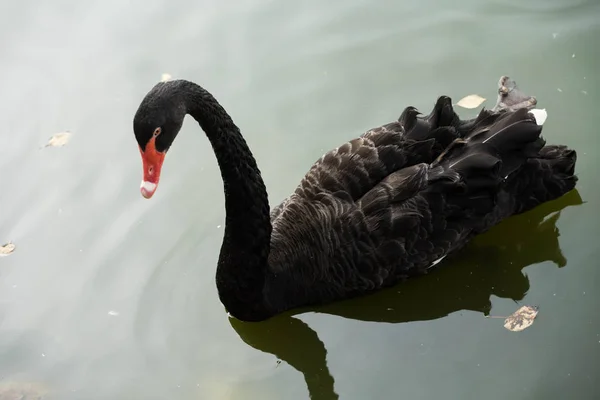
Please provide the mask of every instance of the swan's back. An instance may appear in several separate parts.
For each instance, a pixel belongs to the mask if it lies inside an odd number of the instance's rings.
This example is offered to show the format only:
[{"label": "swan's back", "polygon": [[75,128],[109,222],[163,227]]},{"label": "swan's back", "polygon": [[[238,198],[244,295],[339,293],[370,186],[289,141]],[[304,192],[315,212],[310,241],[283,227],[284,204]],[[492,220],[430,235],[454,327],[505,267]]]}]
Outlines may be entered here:
[{"label": "swan's back", "polygon": [[[576,153],[568,149],[551,146],[542,149],[544,142],[539,137],[541,130],[525,109],[506,113],[482,112],[475,121],[461,122],[453,112],[449,98],[441,97],[428,117],[418,118],[415,108],[407,108],[398,121],[372,130],[326,154],[313,165],[293,194],[272,211],[271,217],[273,228],[269,261],[270,270],[265,289],[265,298],[274,307],[285,309],[301,305],[324,303],[369,292],[424,272],[439,259],[461,248],[473,235],[483,232],[509,216],[561,195],[574,186],[573,168]],[[527,189],[520,183],[527,181]],[[543,150],[552,147],[555,151]]]}]

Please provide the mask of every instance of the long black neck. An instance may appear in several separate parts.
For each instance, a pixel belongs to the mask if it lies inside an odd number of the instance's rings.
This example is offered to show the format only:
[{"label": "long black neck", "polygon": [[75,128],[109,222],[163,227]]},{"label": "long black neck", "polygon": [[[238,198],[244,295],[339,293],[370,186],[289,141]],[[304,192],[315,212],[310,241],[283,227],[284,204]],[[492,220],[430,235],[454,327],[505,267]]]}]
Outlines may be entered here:
[{"label": "long black neck", "polygon": [[270,212],[266,188],[255,160],[239,129],[225,110],[209,92],[194,83],[185,81],[182,84],[183,100],[187,111],[199,124],[206,134],[212,146],[218,162],[224,184],[226,218],[224,238],[219,257],[216,275],[216,282],[220,299],[231,315],[242,320],[263,320],[273,314],[265,303],[263,290],[268,267],[268,260],[272,227],[270,221]]}]

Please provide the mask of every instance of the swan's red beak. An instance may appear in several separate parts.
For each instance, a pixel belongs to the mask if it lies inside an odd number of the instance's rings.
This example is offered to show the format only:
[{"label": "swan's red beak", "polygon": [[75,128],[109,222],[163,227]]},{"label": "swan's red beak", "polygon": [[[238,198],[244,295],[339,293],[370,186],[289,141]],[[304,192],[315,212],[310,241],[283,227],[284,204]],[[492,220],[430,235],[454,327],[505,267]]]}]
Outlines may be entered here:
[{"label": "swan's red beak", "polygon": [[150,199],[156,191],[159,181],[162,167],[165,156],[165,153],[157,151],[155,147],[155,137],[153,137],[146,145],[145,151],[140,148],[143,166],[143,178],[140,189],[142,196],[147,199]]}]

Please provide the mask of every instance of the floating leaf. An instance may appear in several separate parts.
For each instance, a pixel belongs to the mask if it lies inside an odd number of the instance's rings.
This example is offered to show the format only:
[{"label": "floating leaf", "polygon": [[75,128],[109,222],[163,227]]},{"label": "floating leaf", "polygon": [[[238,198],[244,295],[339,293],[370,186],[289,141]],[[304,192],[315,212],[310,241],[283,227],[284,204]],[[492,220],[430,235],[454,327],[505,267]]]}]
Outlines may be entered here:
[{"label": "floating leaf", "polygon": [[531,326],[535,319],[538,313],[538,306],[523,306],[516,311],[505,319],[504,326],[507,329],[511,331],[521,331]]},{"label": "floating leaf", "polygon": [[67,131],[59,133],[51,137],[45,147],[61,147],[68,143],[69,140],[71,135],[71,132]]},{"label": "floating leaf", "polygon": [[7,256],[13,253],[16,247],[12,242],[8,242],[8,243],[0,247],[0,256]]},{"label": "floating leaf", "polygon": [[172,78],[172,76],[171,75],[167,73],[163,73],[161,77],[161,82],[165,82],[171,80]]},{"label": "floating leaf", "polygon": [[545,109],[533,109],[529,111],[535,118],[537,125],[543,125],[547,118],[547,113]]},{"label": "floating leaf", "polygon": [[476,108],[482,104],[486,99],[478,95],[474,94],[465,97],[460,100],[457,104],[459,106],[465,108],[471,109]]}]

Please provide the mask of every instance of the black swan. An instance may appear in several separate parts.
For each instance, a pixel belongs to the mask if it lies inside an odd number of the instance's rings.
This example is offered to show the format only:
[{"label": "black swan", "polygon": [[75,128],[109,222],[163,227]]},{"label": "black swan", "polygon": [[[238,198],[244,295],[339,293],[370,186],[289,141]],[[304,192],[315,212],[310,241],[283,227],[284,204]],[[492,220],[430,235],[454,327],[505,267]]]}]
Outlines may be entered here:
[{"label": "black swan", "polygon": [[441,259],[463,247],[472,237],[486,231],[504,219],[561,196],[575,187],[576,152],[562,145],[546,145],[541,136],[542,128],[529,111],[536,103],[535,98],[524,96],[507,76],[499,81],[498,102],[492,110],[482,110],[474,120],[462,120],[454,113],[450,97],[440,96],[429,116],[421,116],[414,107],[407,107],[397,121],[373,129],[325,154],[313,165],[294,192],[271,211],[266,189],[255,160],[239,129],[225,110],[207,90],[190,81],[178,80],[157,83],[144,97],[134,117],[133,128],[143,161],[142,196],[150,199],[157,187],[165,155],[180,130],[186,113],[191,115],[205,132],[215,152],[224,184],[226,216],[224,237],[217,266],[216,282],[221,302],[233,317],[246,321],[261,321],[293,308],[318,305],[366,294],[427,271]]}]

